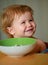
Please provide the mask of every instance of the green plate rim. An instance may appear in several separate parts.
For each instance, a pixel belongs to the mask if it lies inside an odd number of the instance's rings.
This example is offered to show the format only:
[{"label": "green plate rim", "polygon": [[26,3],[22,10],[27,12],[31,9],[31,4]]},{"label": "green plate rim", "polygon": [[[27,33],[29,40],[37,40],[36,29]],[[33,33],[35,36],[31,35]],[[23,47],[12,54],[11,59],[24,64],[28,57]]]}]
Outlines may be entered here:
[{"label": "green plate rim", "polygon": [[36,39],[32,38],[7,38],[9,39],[0,40],[0,46],[11,46],[18,45],[16,46],[24,45],[35,44],[36,43]]}]

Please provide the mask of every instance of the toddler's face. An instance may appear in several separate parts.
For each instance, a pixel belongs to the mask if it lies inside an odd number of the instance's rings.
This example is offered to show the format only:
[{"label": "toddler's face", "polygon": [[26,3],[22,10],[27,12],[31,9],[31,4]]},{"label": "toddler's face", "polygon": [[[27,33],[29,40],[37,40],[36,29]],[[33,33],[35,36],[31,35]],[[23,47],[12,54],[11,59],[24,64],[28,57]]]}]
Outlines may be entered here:
[{"label": "toddler's face", "polygon": [[8,32],[11,34],[15,37],[30,37],[34,34],[36,27],[33,17],[31,14],[32,13],[26,12],[27,13],[23,14],[17,19],[15,15],[15,17],[12,25],[10,29],[12,29]]}]

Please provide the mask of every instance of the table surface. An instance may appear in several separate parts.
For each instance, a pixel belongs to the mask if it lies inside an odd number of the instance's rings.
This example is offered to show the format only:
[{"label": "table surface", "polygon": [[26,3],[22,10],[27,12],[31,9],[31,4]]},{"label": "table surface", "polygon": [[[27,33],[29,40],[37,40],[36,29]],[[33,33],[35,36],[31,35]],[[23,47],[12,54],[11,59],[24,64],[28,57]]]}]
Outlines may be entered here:
[{"label": "table surface", "polygon": [[43,54],[39,53],[33,54],[31,53],[23,57],[18,58],[16,57],[10,57],[0,52],[0,65],[48,65],[48,54]]}]

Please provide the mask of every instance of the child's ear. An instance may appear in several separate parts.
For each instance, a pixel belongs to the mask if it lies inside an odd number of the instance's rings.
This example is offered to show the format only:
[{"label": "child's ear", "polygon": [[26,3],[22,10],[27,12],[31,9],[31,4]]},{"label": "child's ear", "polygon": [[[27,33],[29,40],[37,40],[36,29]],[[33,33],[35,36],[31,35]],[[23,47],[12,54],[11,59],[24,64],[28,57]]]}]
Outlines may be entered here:
[{"label": "child's ear", "polygon": [[14,29],[11,27],[7,27],[7,30],[9,34],[13,35],[14,33]]}]

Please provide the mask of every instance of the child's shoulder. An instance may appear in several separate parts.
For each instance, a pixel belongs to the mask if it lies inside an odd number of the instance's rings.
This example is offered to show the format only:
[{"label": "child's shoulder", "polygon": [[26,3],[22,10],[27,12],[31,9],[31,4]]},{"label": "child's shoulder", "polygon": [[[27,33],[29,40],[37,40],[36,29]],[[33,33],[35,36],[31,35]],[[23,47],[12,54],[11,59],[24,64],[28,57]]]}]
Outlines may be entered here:
[{"label": "child's shoulder", "polygon": [[40,39],[36,38],[38,44],[44,44],[44,41]]},{"label": "child's shoulder", "polygon": [[32,38],[36,39],[38,44],[41,43],[39,44],[44,44],[44,41],[38,38],[34,37]]}]

